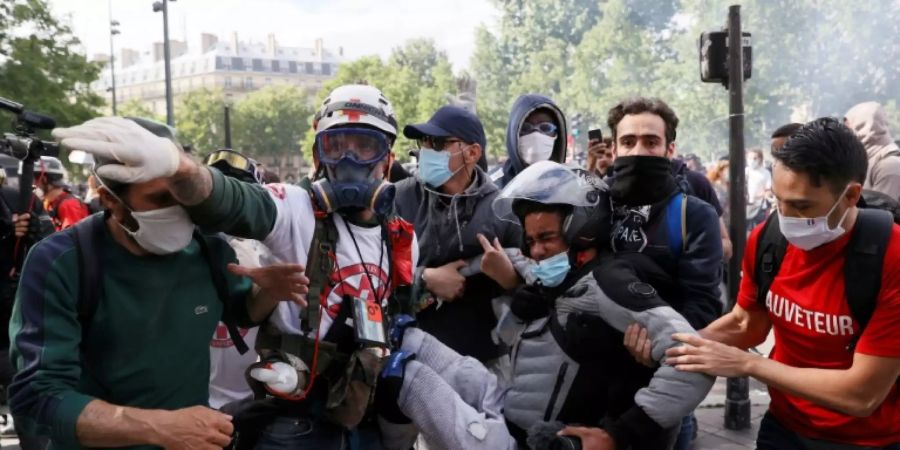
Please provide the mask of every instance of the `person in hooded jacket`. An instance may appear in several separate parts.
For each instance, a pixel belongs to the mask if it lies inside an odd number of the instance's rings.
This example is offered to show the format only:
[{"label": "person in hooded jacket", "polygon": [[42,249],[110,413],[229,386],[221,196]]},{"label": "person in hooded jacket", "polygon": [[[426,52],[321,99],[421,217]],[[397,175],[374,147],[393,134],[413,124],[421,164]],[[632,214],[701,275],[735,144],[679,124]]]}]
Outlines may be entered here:
[{"label": "person in hooded jacket", "polygon": [[567,129],[565,117],[560,108],[549,98],[535,94],[526,94],[519,97],[512,106],[507,132],[506,142],[508,157],[502,169],[491,176],[498,187],[502,188],[524,169],[535,162],[547,160],[564,163],[567,155]]},{"label": "person in hooded jacket", "polygon": [[854,131],[865,147],[868,159],[868,170],[863,188],[884,193],[894,199],[900,199],[900,147],[894,142],[888,127],[888,119],[883,107],[878,102],[864,102],[854,106],[845,114],[844,124]]},{"label": "person in hooded jacket", "polygon": [[413,299],[418,301],[417,317],[421,327],[458,353],[486,362],[497,360],[504,353],[491,337],[491,331],[498,321],[491,301],[519,283],[511,267],[506,282],[501,284],[469,267],[468,261],[483,255],[483,248],[476,236],[480,234],[502,247],[515,248],[519,246],[520,231],[507,222],[496,221],[491,210],[491,203],[498,193],[498,189],[478,164],[486,145],[483,127],[477,116],[459,107],[445,106],[434,113],[427,123],[405,126],[404,135],[419,142],[419,169],[416,177],[407,178],[396,185],[395,212],[404,219],[414,224],[419,246],[419,265],[416,270]]}]

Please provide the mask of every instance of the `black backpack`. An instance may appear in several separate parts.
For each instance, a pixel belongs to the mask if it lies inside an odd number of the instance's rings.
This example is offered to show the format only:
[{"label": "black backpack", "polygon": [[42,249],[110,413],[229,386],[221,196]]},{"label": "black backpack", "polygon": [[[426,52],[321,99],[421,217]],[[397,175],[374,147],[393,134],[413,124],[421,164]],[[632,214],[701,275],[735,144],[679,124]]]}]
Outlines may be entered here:
[{"label": "black backpack", "polygon": [[[860,330],[853,338],[847,349],[851,353],[874,311],[881,286],[882,270],[885,253],[891,236],[894,223],[892,214],[884,210],[859,208],[857,220],[848,244],[844,270],[845,280],[853,280],[853,283],[845,282],[845,294],[851,314],[860,326]],[[764,309],[767,295],[772,283],[777,275],[787,247],[787,241],[780,231],[777,214],[771,214],[760,233],[755,256],[755,280],[757,287],[757,301]]]},{"label": "black backpack", "polygon": [[[105,215],[101,213],[89,216],[71,228],[75,238],[79,267],[80,290],[77,301],[78,319],[82,327],[82,344],[86,341],[89,328],[102,295],[102,269],[100,254],[96,246],[102,237]],[[216,291],[220,300],[224,305],[221,321],[225,324],[232,340],[240,354],[247,353],[248,347],[240,333],[230,305],[234,302],[228,291],[226,279],[223,272],[217,268],[219,265],[213,255],[208,240],[219,237],[207,236],[195,231],[194,238],[199,243],[201,251],[208,264]]]}]

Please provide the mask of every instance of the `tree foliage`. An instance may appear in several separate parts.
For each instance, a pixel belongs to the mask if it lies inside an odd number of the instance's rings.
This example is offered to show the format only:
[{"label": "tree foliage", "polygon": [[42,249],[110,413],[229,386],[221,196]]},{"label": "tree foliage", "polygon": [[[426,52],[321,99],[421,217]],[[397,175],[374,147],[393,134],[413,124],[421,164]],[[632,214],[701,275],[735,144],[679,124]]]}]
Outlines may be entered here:
[{"label": "tree foliage", "polygon": [[[30,110],[39,112],[54,118],[59,126],[69,126],[85,121],[97,115],[97,111],[104,103],[103,99],[89,90],[89,84],[98,78],[101,66],[96,63],[88,62],[84,55],[77,52],[78,39],[73,36],[70,28],[53,16],[45,0],[1,0],[0,5],[0,96],[22,103]],[[7,121],[1,120],[4,129]]]},{"label": "tree foliage", "polygon": [[[478,83],[478,112],[487,128],[490,148],[502,147],[510,105],[522,93],[541,93],[555,99],[570,118],[580,115],[582,132],[605,124],[608,108],[629,95],[659,96],[673,107],[681,120],[678,136],[678,150],[714,157],[728,149],[727,130],[728,93],[719,85],[699,82],[698,39],[701,32],[723,29],[731,1],[717,0],[656,1],[652,0],[495,0],[501,15],[496,28],[479,27],[470,68]],[[747,146],[767,145],[769,133],[790,120],[808,120],[825,115],[840,116],[855,103],[871,100],[883,102],[891,115],[896,115],[896,100],[900,95],[900,3],[869,0],[846,2],[835,0],[749,0],[741,3],[743,28],[753,34],[753,76],[745,84],[745,125]]]}]

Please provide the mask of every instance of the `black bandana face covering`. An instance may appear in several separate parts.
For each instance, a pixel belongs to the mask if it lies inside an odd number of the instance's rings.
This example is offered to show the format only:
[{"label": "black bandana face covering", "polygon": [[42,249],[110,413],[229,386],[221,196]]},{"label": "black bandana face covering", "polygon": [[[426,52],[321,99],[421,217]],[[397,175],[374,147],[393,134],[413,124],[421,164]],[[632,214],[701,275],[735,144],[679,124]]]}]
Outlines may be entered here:
[{"label": "black bandana face covering", "polygon": [[653,156],[627,156],[616,158],[613,166],[614,182],[610,190],[610,194],[614,202],[630,206],[640,206],[654,204],[665,199],[677,189],[677,185],[671,171],[670,161],[666,158]]}]

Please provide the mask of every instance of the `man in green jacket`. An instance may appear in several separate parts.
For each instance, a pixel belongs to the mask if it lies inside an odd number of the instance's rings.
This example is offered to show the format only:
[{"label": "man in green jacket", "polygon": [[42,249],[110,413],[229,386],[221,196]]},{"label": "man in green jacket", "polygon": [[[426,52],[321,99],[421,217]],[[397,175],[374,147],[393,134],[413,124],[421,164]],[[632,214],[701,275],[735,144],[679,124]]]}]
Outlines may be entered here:
[{"label": "man in green jacket", "polygon": [[[299,299],[305,280],[296,264],[251,270],[228,264],[235,262],[234,253],[222,238],[200,236],[185,210],[169,195],[167,182],[150,170],[126,183],[101,176],[100,199],[109,212],[87,219],[98,222],[92,228],[78,227],[52,235],[33,248],[24,266],[10,326],[11,358],[17,371],[9,390],[9,402],[16,421],[30,435],[50,436],[52,448],[155,446],[170,448],[220,448],[230,443],[232,430],[231,417],[208,408],[209,340],[224,310],[230,311],[238,324],[247,325],[263,320],[277,305],[279,299]],[[132,131],[151,130],[135,146],[162,145],[180,150],[171,130],[158,123],[117,118],[117,125]],[[85,280],[79,251],[93,253],[100,267],[95,306],[88,317],[83,314]],[[78,248],[76,230],[93,232],[92,248]],[[99,159],[101,174],[128,168],[113,161]],[[227,300],[220,297],[213,279],[221,274],[227,293]],[[157,164],[171,164],[176,159],[160,153]],[[55,130],[56,137],[66,138],[67,130]],[[251,289],[251,280],[238,275],[248,275],[261,289]],[[275,284],[282,279],[294,279],[296,283]]]}]

